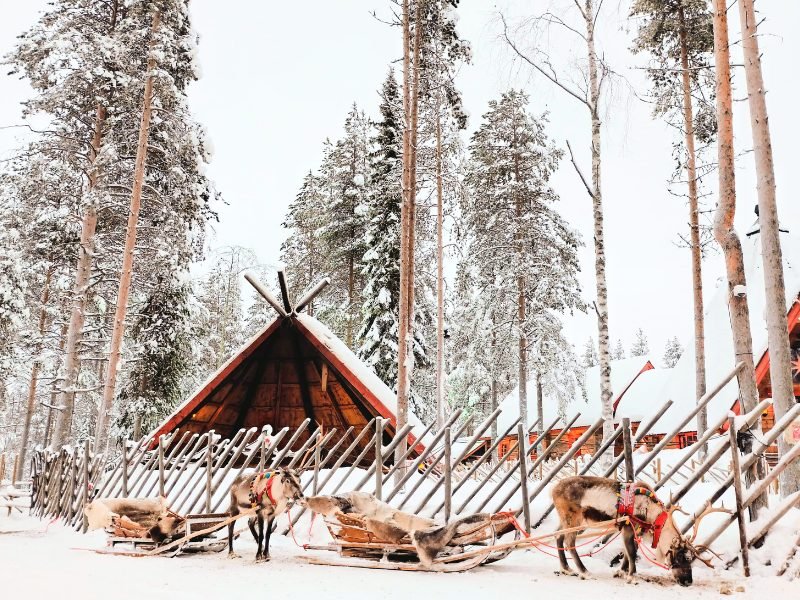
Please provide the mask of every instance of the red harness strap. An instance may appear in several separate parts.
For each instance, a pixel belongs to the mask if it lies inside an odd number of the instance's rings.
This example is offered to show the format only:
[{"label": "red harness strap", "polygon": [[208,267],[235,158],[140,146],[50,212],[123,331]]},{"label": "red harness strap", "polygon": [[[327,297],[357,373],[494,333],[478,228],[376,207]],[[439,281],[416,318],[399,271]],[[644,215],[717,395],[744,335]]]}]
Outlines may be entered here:
[{"label": "red harness strap", "polygon": [[[632,525],[638,526],[641,531],[652,531],[653,536],[652,549],[657,547],[665,524],[668,519],[669,513],[664,508],[663,504],[650,489],[642,487],[635,487],[633,483],[623,484],[618,495],[617,510],[618,516],[626,517]],[[635,508],[635,496],[642,495],[648,497],[662,507],[662,511],[652,524],[635,516],[634,512]]]},{"label": "red harness strap", "polygon": [[[254,476],[249,495],[251,504],[255,507],[261,504],[264,494],[266,493],[268,499],[273,506],[278,505],[272,495],[272,486],[274,482],[274,473],[270,471],[265,471]],[[267,479],[266,486],[260,493],[256,493],[255,490],[256,485],[260,479]]]}]

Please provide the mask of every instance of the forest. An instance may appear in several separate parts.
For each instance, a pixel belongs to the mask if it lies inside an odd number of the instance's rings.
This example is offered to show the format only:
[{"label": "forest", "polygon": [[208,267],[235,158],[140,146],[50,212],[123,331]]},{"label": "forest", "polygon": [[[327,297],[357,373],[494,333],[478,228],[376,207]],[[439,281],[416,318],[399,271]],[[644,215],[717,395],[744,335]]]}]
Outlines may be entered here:
[{"label": "forest", "polygon": [[[612,362],[630,356],[646,356],[663,367],[674,367],[686,346],[693,346],[696,399],[718,382],[705,380],[703,270],[709,253],[722,255],[729,294],[730,334],[745,366],[738,379],[741,403],[747,411],[758,403],[742,244],[734,219],[743,197],[757,199],[773,401],[777,418],[795,404],[786,302],[777,194],[754,0],[740,0],[733,9],[723,0],[627,0],[612,8],[599,0],[566,0],[528,6],[526,15],[497,8],[490,21],[496,45],[532,83],[498,90],[479,114],[468,114],[459,78],[475,59],[473,45],[459,31],[460,0],[388,0],[374,3],[373,27],[396,40],[399,51],[373,86],[375,102],[342,113],[335,138],[320,136],[285,214],[266,208],[260,219],[280,220],[283,239],[277,262],[244,245],[213,245],[208,234],[238,203],[212,180],[210,135],[192,111],[189,90],[199,77],[202,52],[186,0],[54,0],[28,25],[2,60],[9,76],[28,82],[31,91],[18,113],[3,118],[24,125],[30,136],[0,162],[0,451],[31,452],[34,447],[90,442],[98,451],[150,432],[247,341],[271,321],[275,314],[247,290],[242,274],[252,270],[276,292],[276,263],[285,270],[293,298],[328,276],[332,284],[308,308],[396,393],[398,425],[412,412],[423,422],[442,424],[457,408],[477,418],[489,414],[511,393],[517,394],[523,424],[543,427],[542,403],[556,403],[560,415],[585,395],[585,370],[598,369],[605,437],[613,434]],[[615,91],[633,86],[604,53],[605,19],[624,20],[630,64],[641,64],[647,86],[631,92],[673,136],[661,155],[673,172],[663,187],[684,209],[684,228],[675,235],[692,295],[675,301],[692,316],[693,338],[668,337],[665,348],[650,348],[647,323],[635,323],[632,339],[610,336],[614,321],[628,318],[609,304],[603,183],[608,131]],[[582,138],[569,140],[551,124],[560,103],[580,106]],[[747,103],[752,138],[733,142],[733,102]],[[592,226],[579,231],[563,213],[564,202],[579,206]],[[579,182],[581,197],[564,197],[555,177],[559,171]],[[564,326],[578,312],[594,325],[577,340]],[[755,168],[757,189],[737,188],[736,172]],[[561,60],[555,40],[569,40],[572,60]],[[800,488],[800,465],[787,470],[787,479]],[[734,39],[728,21],[741,23],[742,39]],[[544,107],[539,90],[546,90],[556,101]],[[696,431],[707,428],[701,411]]]}]

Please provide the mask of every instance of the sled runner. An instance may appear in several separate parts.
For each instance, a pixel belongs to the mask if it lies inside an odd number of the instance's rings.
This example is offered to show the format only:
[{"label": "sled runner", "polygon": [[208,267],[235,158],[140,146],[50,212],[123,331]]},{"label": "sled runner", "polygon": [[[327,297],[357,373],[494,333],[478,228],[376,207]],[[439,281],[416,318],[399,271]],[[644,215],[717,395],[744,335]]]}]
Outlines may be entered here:
[{"label": "sled runner", "polygon": [[495,544],[500,537],[515,529],[504,514],[482,515],[476,520],[463,520],[450,526],[432,527],[421,532],[437,537],[448,529],[452,536],[434,555],[425,556],[427,549],[420,533],[414,532],[416,539],[396,528],[383,528],[361,514],[338,512],[324,518],[327,528],[334,540],[331,544],[320,546],[307,545],[308,549],[336,551],[340,558],[331,560],[314,556],[306,558],[310,563],[327,565],[411,571],[459,572],[502,559],[510,553],[510,549],[495,549]]}]

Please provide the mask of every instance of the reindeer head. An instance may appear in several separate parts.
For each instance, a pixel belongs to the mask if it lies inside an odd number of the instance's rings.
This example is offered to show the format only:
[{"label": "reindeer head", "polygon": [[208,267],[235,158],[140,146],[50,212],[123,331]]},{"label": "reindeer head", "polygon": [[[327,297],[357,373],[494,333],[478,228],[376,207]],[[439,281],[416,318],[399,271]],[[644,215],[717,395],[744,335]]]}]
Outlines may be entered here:
[{"label": "reindeer head", "polygon": [[283,490],[282,492],[286,499],[288,504],[292,504],[297,501],[302,504],[305,500],[300,479],[297,470],[285,468],[281,468],[276,471],[279,476]]},{"label": "reindeer head", "polygon": [[681,535],[680,531],[673,518],[673,513],[677,511],[689,515],[678,506],[674,504],[668,511],[668,517],[663,530],[662,537],[657,549],[657,553],[664,563],[670,567],[674,578],[681,586],[688,586],[693,583],[692,570],[692,563],[696,558],[713,569],[710,557],[704,557],[703,554],[707,552],[719,558],[717,554],[704,545],[695,545],[700,523],[707,515],[716,512],[724,512],[730,514],[728,509],[707,507],[695,521],[691,537],[685,537]]}]

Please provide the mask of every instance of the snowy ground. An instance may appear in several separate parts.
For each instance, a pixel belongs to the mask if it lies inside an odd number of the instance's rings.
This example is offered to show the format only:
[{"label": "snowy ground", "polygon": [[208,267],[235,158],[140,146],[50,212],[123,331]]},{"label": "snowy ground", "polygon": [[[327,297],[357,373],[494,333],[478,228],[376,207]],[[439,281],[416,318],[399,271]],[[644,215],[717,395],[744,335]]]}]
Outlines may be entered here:
[{"label": "snowy ground", "polygon": [[[85,549],[104,547],[106,534],[99,531],[83,535],[61,526],[25,516],[7,518],[4,513],[0,518],[0,563],[3,573],[0,583],[0,598],[12,597],[82,599],[163,599],[225,597],[388,599],[413,597],[416,592],[426,598],[490,598],[515,592],[533,595],[545,591],[557,593],[560,600],[595,598],[675,598],[677,594],[686,599],[718,598],[721,582],[729,582],[733,589],[744,585],[744,592],[733,592],[737,598],[796,598],[800,593],[800,582],[759,574],[745,581],[739,569],[714,573],[701,565],[695,569],[695,584],[690,588],[678,588],[663,571],[642,564],[640,568],[644,580],[637,585],[630,585],[612,577],[612,570],[599,558],[586,560],[596,579],[590,582],[554,574],[556,559],[534,551],[516,552],[501,562],[462,573],[449,574],[397,572],[312,565],[305,562],[304,556],[312,554],[333,557],[332,553],[305,551],[295,546],[291,538],[273,536],[272,561],[254,564],[255,545],[249,535],[242,535],[235,546],[243,558],[228,559],[226,553],[166,558],[140,558],[100,555]],[[308,540],[308,530],[298,528],[297,535],[301,543]],[[321,541],[325,531],[314,528],[314,541]],[[767,569],[757,567],[753,570],[762,573]]]}]

